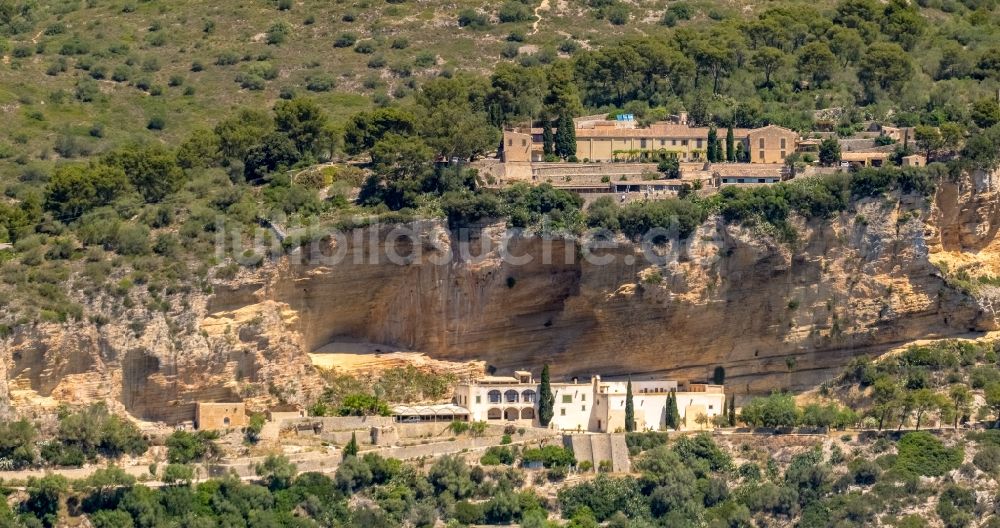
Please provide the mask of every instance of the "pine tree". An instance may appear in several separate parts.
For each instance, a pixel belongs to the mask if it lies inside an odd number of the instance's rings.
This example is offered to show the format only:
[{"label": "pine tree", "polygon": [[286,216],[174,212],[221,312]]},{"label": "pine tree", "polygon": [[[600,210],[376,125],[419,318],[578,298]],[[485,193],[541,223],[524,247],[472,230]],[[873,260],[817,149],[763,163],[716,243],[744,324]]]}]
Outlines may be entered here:
[{"label": "pine tree", "polygon": [[735,394],[730,399],[729,403],[728,418],[729,425],[732,427],[735,427],[737,422],[736,422],[735,399]]},{"label": "pine tree", "polygon": [[543,145],[543,155],[548,156],[555,154],[554,139],[550,123],[546,118],[543,122],[543,131],[542,135]]},{"label": "pine tree", "polygon": [[716,145],[718,141],[717,132],[716,128],[713,125],[708,132],[707,147],[707,151],[706,153],[708,161],[713,163],[719,161],[716,157],[717,151]]},{"label": "pine tree", "polygon": [[568,114],[562,114],[558,122],[558,126],[555,133],[554,142],[555,154],[564,159],[568,159],[576,156],[577,147],[574,122]]},{"label": "pine tree", "polygon": [[343,454],[344,459],[351,457],[356,457],[359,451],[359,448],[356,437],[356,433],[352,432],[352,437],[348,444],[344,447]]},{"label": "pine tree", "polygon": [[726,160],[729,162],[736,162],[736,156],[733,127],[731,125],[727,128],[726,143]]},{"label": "pine tree", "polygon": [[680,430],[680,422],[681,420],[678,405],[676,391],[672,389],[668,409],[668,425],[676,430]]},{"label": "pine tree", "polygon": [[554,415],[554,407],[555,399],[551,389],[550,381],[549,368],[546,363],[542,368],[539,392],[539,399],[538,410],[539,422],[542,427],[547,427]]},{"label": "pine tree", "polygon": [[625,432],[634,432],[636,428],[633,397],[631,380],[629,377],[626,389],[625,412]]}]

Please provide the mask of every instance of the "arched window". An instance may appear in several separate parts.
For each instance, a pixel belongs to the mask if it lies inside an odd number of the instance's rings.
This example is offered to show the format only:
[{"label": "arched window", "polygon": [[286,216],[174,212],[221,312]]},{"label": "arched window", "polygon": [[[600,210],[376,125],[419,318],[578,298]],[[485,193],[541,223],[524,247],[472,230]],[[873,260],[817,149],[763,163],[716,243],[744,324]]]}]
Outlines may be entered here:
[{"label": "arched window", "polygon": [[519,394],[516,390],[510,389],[512,390],[507,390],[504,394],[506,402],[510,403],[519,402]]},{"label": "arched window", "polygon": [[230,419],[228,416],[223,418],[223,425],[225,426],[229,426],[230,424]]},{"label": "arched window", "polygon": [[520,413],[518,409],[514,408],[507,408],[504,412],[504,418],[509,421],[517,421],[520,417]]},{"label": "arched window", "polygon": [[525,408],[521,410],[521,419],[532,419],[532,421],[535,417],[535,413],[533,408]]},{"label": "arched window", "polygon": [[501,402],[501,392],[498,390],[492,390],[488,392],[488,399],[490,403],[497,403]]},{"label": "arched window", "polygon": [[487,420],[500,420],[502,417],[502,411],[498,408],[490,408],[487,413]]},{"label": "arched window", "polygon": [[522,401],[525,403],[536,403],[536,391],[529,389],[522,392]]}]

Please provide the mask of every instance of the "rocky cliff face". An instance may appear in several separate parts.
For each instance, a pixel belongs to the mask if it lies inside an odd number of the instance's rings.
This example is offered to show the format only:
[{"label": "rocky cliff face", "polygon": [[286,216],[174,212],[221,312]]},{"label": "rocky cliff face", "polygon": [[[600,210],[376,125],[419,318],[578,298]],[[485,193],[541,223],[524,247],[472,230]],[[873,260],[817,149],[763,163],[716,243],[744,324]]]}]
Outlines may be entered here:
[{"label": "rocky cliff face", "polygon": [[[497,246],[510,234],[501,226],[489,226],[470,235],[471,246],[486,248],[461,256],[462,237],[432,223],[415,229],[417,239],[401,244],[383,231],[358,239],[343,240],[312,248],[313,255],[285,263],[260,285],[255,297],[278,303],[296,314],[298,332],[308,350],[345,336],[409,347],[443,359],[481,359],[501,371],[551,364],[557,375],[663,374],[704,379],[718,366],[725,367],[729,383],[741,392],[760,392],[778,388],[807,388],[832,374],[854,355],[877,352],[913,339],[952,335],[995,328],[994,318],[975,298],[948,286],[937,266],[931,264],[931,252],[972,252],[995,240],[999,202],[983,174],[968,179],[946,183],[932,202],[913,196],[862,201],[850,212],[826,221],[799,222],[799,240],[789,247],[756,230],[710,220],[685,242],[657,248],[656,253],[671,255],[664,264],[650,262],[639,245],[621,240],[599,253],[612,261],[603,265],[581,258],[578,240],[514,236],[509,243],[509,254],[533,256],[531,263],[516,266],[504,260]],[[385,263],[389,251],[406,255],[405,263]],[[337,264],[324,265],[322,255],[341,254]],[[371,263],[371,254],[384,256],[379,264]]]},{"label": "rocky cliff face", "polygon": [[[512,235],[502,224],[455,234],[436,221],[413,226],[405,233],[375,228],[320,242],[258,270],[248,270],[173,314],[149,313],[137,308],[108,324],[43,325],[20,329],[4,346],[0,380],[15,407],[54,405],[59,401],[107,400],[143,418],[170,421],[185,419],[194,401],[246,398],[253,404],[308,401],[321,387],[306,354],[335,339],[352,338],[410,348],[440,359],[480,359],[500,371],[551,365],[556,376],[661,374],[700,379],[710,378],[717,365],[725,368],[727,383],[738,393],[760,393],[776,388],[806,389],[825,379],[858,354],[875,353],[906,341],[996,328],[996,319],[978,297],[950,286],[933,259],[950,255],[975,259],[996,241],[1000,202],[986,174],[942,184],[933,200],[908,196],[862,201],[849,212],[828,220],[797,223],[798,241],[782,245],[762,231],[710,219],[685,241],[660,244],[648,256],[640,245],[620,239],[593,253],[610,262],[584,258],[578,239]],[[514,264],[499,249],[506,237],[509,256],[531,258],[528,263]]]},{"label": "rocky cliff face", "polygon": [[127,411],[140,419],[176,423],[193,419],[195,401],[246,401],[259,408],[277,402],[302,402],[317,393],[321,385],[287,314],[265,302],[227,312],[222,316],[207,314],[205,297],[195,296],[192,305],[179,307],[165,314],[141,307],[125,310],[114,322],[99,325],[83,322],[62,325],[48,324],[20,328],[5,344],[2,357],[5,368],[2,409],[30,415],[48,413],[61,404],[77,404],[104,400],[116,411]]}]

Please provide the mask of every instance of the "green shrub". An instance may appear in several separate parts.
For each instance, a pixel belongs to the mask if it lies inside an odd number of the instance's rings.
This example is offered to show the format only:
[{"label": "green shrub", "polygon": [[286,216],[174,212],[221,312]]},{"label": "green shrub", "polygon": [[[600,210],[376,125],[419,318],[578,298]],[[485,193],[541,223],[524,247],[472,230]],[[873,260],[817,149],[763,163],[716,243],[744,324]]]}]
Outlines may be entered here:
[{"label": "green shrub", "polygon": [[993,444],[987,444],[980,446],[973,459],[973,464],[979,469],[989,475],[996,476],[1000,467],[1000,446]]},{"label": "green shrub", "polygon": [[897,444],[898,456],[894,464],[896,469],[922,476],[940,476],[953,469],[957,469],[963,459],[963,451],[961,447],[951,448],[945,447],[940,440],[929,433],[922,431],[906,433]]},{"label": "green shrub", "polygon": [[974,491],[954,484],[948,484],[940,495],[935,511],[941,519],[945,528],[964,528],[972,524],[976,503],[976,499]]},{"label": "green shrub", "polygon": [[221,454],[220,448],[213,442],[219,437],[217,433],[210,431],[199,431],[195,433],[190,433],[181,429],[171,434],[165,442],[168,449],[168,461],[172,464],[188,464],[194,462],[199,462],[216,458]]},{"label": "green shrub", "polygon": [[461,27],[467,27],[475,29],[486,28],[489,24],[488,18],[484,15],[472,9],[463,9],[458,16],[458,25]]},{"label": "green shrub", "polygon": [[502,23],[521,22],[532,19],[533,15],[530,9],[524,4],[516,0],[509,0],[500,7],[498,13],[498,18]]},{"label": "green shrub", "polygon": [[335,86],[335,82],[332,76],[325,74],[311,75],[307,80],[306,89],[315,92],[324,92],[329,91]]},{"label": "green shrub", "polygon": [[481,458],[480,463],[484,465],[512,465],[516,459],[516,454],[512,448],[503,446],[493,446],[487,449],[487,450]]},{"label": "green shrub", "polygon": [[353,46],[357,41],[357,36],[352,33],[343,33],[334,41],[333,46],[336,48],[345,48]]},{"label": "green shrub", "polygon": [[574,455],[570,449],[559,446],[550,445],[540,448],[526,449],[522,454],[522,459],[525,464],[537,462],[541,462],[544,467],[549,468],[559,466],[568,466],[575,465],[576,461]]},{"label": "green shrub", "polygon": [[625,434],[626,444],[629,450],[630,455],[634,456],[654,448],[668,443],[668,434],[663,432],[647,431],[645,432],[629,432]]}]

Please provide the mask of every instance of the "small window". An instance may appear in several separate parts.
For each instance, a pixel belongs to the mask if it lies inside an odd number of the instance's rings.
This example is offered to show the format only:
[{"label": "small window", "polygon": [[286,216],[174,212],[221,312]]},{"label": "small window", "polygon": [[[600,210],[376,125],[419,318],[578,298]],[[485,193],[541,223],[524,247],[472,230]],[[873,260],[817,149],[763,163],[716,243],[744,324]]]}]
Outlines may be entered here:
[{"label": "small window", "polygon": [[702,141],[703,140],[700,139],[696,140],[696,148],[702,148]]},{"label": "small window", "polygon": [[682,146],[688,146],[688,140],[684,139],[686,140],[682,140]]},{"label": "small window", "polygon": [[762,136],[760,139],[759,137],[759,147],[760,149],[764,149],[765,147],[765,140]]},{"label": "small window", "polygon": [[572,403],[572,395],[567,394],[562,396],[562,402],[565,403]]},{"label": "small window", "polygon": [[785,150],[781,150],[780,153],[780,155],[782,158],[786,157],[786,152]]},{"label": "small window", "polygon": [[228,417],[224,417],[223,422],[223,423],[225,426],[229,426],[230,424],[230,418]]},{"label": "small window", "polygon": [[477,395],[475,399],[477,404],[480,404],[481,402],[481,395]]},{"label": "small window", "polygon": [[742,178],[738,178],[737,181],[737,183],[745,183],[744,179]]},{"label": "small window", "polygon": [[527,145],[527,141],[524,139],[522,139],[522,146],[526,146]]},{"label": "small window", "polygon": [[676,146],[677,145],[677,141],[678,140],[675,139],[671,140],[671,142],[672,146]]},{"label": "small window", "polygon": [[780,138],[780,147],[782,150],[786,149],[786,138]]},{"label": "small window", "polygon": [[760,160],[763,160],[765,157],[765,152],[766,151],[763,150],[759,151],[759,156]]},{"label": "small window", "polygon": [[714,406],[712,405],[708,405],[708,409],[710,410],[714,409]]},{"label": "small window", "polygon": [[560,411],[560,415],[562,416],[566,416],[566,410],[565,408],[561,408]]},{"label": "small window", "polygon": [[661,139],[660,138],[659,143],[661,147],[665,146],[667,140]]},{"label": "small window", "polygon": [[509,138],[508,141],[508,146],[512,146],[513,144],[513,139]]},{"label": "small window", "polygon": [[581,407],[581,411],[586,411],[586,406],[584,405],[582,406]]},{"label": "small window", "polygon": [[758,183],[766,183],[766,180],[762,178],[758,178]]},{"label": "small window", "polygon": [[586,401],[586,394],[582,394],[581,397],[581,401]]},{"label": "small window", "polygon": [[640,142],[640,147],[644,149],[647,147],[647,140],[645,139],[641,139]]}]

